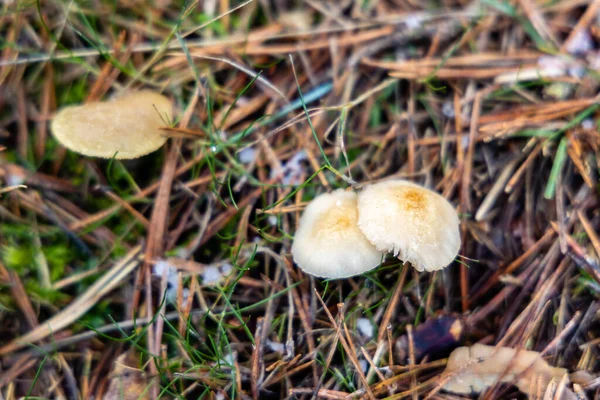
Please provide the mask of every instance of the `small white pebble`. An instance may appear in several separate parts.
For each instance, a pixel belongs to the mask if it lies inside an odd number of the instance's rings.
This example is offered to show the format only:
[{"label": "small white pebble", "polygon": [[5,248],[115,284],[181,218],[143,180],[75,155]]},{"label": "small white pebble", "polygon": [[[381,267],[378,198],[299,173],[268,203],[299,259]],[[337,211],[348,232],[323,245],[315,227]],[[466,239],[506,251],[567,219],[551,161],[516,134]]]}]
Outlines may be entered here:
[{"label": "small white pebble", "polygon": [[172,286],[177,286],[178,278],[178,273],[177,269],[168,262],[168,260],[160,260],[154,264],[153,270],[153,274],[158,277],[162,278],[166,271],[167,282]]},{"label": "small white pebble", "polygon": [[275,168],[270,171],[270,179],[275,179],[279,177],[283,176],[284,172],[285,172],[285,168]]},{"label": "small white pebble", "polygon": [[388,367],[390,366],[382,366],[384,367],[379,367],[378,369],[384,376],[393,371]]},{"label": "small white pebble", "polygon": [[567,64],[565,60],[559,57],[551,56],[541,56],[538,60],[538,64],[543,70],[545,77],[556,77],[563,76],[567,69]]},{"label": "small white pebble", "polygon": [[283,164],[281,169],[276,169],[272,170],[270,174],[270,178],[273,179],[280,177],[282,184],[295,186],[302,183],[301,177],[306,174],[304,167],[301,162],[307,159],[306,153],[303,149],[291,157],[287,162]]},{"label": "small white pebble", "polygon": [[289,163],[298,164],[296,163],[307,160],[307,154],[305,150],[301,150],[292,157],[289,161]]},{"label": "small white pebble", "polygon": [[579,29],[576,33],[572,40],[568,44],[566,47],[567,51],[572,54],[584,54],[593,49],[593,40],[590,33],[587,29]]},{"label": "small white pebble", "polygon": [[568,68],[568,72],[570,76],[576,78],[580,79],[584,77],[586,72],[585,67],[581,65],[577,64],[578,65],[573,65]]},{"label": "small white pebble", "polygon": [[214,266],[209,266],[204,268],[202,275],[203,284],[208,285],[215,284],[219,282],[221,280],[222,276],[221,272],[218,267]]},{"label": "small white pebble", "polygon": [[282,183],[285,185],[298,185],[302,183],[301,179],[304,174],[304,167],[301,162],[306,160],[307,158],[306,152],[303,150],[298,152],[285,163],[283,170],[283,174]]},{"label": "small white pebble", "polygon": [[370,320],[366,318],[359,318],[358,320],[357,318],[356,326],[359,333],[363,336],[367,338],[372,338],[374,334],[374,329],[372,324]]},{"label": "small white pebble", "polygon": [[594,127],[594,120],[591,118],[586,118],[586,119],[582,121],[581,126],[583,129],[588,130],[592,130]]},{"label": "small white pebble", "polygon": [[233,269],[233,268],[232,264],[228,263],[225,263],[221,265],[220,269],[223,276],[229,275]]},{"label": "small white pebble", "polygon": [[282,179],[282,184],[285,185],[296,186],[300,184],[301,183],[299,174],[290,171],[290,172],[286,173]]},{"label": "small white pebble", "polygon": [[420,28],[422,25],[422,18],[420,15],[416,14],[412,14],[407,17],[404,21],[407,27],[407,28],[412,30]]},{"label": "small white pebble", "polygon": [[25,181],[25,177],[24,175],[12,173],[13,174],[8,173],[10,174],[7,174],[5,179],[7,187],[8,186],[17,186],[22,185]]},{"label": "small white pebble", "polygon": [[244,96],[240,96],[242,97],[238,98],[236,104],[239,106],[243,106],[248,105],[250,101],[249,101],[248,97]]},{"label": "small white pebble", "polygon": [[249,147],[240,151],[238,154],[239,161],[243,164],[249,164],[253,162],[255,160],[257,152],[254,148],[250,147]]},{"label": "small white pebble", "polygon": [[202,279],[204,285],[214,285],[220,282],[224,276],[229,275],[233,269],[232,265],[228,263],[224,263],[219,266],[213,265],[205,267],[201,275]]},{"label": "small white pebble", "polygon": [[295,355],[295,344],[293,339],[288,339],[290,340],[286,341],[285,347],[286,355],[286,359],[292,359]]},{"label": "small white pebble", "polygon": [[160,260],[155,263],[153,267],[153,274],[158,277],[162,276],[166,270],[168,275],[168,272],[171,267],[167,260]]},{"label": "small white pebble", "polygon": [[277,216],[274,215],[270,215],[267,220],[270,226],[277,226],[278,221]]},{"label": "small white pebble", "polygon": [[178,273],[177,269],[168,262],[168,260],[159,260],[154,264],[152,272],[154,276],[156,276],[161,279],[166,273],[167,285],[166,296],[169,301],[173,301],[176,300],[179,280],[178,279]]},{"label": "small white pebble", "polygon": [[461,143],[464,149],[467,149],[469,145],[470,139],[468,135],[463,135],[461,141]]},{"label": "small white pebble", "polygon": [[190,293],[188,288],[184,288],[182,292],[182,300],[181,307],[183,308],[187,307],[188,302],[187,302],[189,294]]},{"label": "small white pebble", "polygon": [[360,359],[359,362],[359,364],[363,373],[367,373],[369,366],[368,362],[366,360],[362,359]]},{"label": "small white pebble", "polygon": [[238,352],[234,351],[231,353],[225,354],[222,360],[221,361],[229,365],[233,366],[237,360],[237,353]]},{"label": "small white pebble", "polygon": [[453,118],[455,117],[454,106],[452,102],[448,101],[446,102],[444,102],[442,106],[442,113],[448,118]]},{"label": "small white pebble", "polygon": [[282,343],[275,342],[270,340],[267,340],[267,345],[271,351],[282,354],[284,354],[285,350],[285,345]]}]

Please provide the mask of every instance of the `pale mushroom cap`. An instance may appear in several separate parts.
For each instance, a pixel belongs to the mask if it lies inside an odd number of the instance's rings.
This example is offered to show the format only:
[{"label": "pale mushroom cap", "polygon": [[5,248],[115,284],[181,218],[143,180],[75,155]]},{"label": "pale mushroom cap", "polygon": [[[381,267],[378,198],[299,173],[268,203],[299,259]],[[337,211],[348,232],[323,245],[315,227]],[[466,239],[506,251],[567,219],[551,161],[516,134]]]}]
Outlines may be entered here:
[{"label": "pale mushroom cap", "polygon": [[52,133],[61,144],[71,150],[87,156],[110,158],[116,155],[116,159],[127,159],[136,158],[154,151],[161,147],[168,137],[158,128],[165,126],[167,121],[171,120],[173,116],[173,104],[171,100],[160,94],[145,90],[124,95],[112,101],[87,103],[79,106],[68,106],[57,113],[51,124]]},{"label": "pale mushroom cap", "polygon": [[306,208],[301,216],[292,247],[292,253],[294,260],[303,271],[316,276],[327,278],[344,278],[360,274],[372,269],[380,264],[383,254],[377,250],[364,236],[357,225],[358,215],[356,204],[356,193],[338,190],[328,194],[323,194],[315,198]]},{"label": "pale mushroom cap", "polygon": [[367,238],[378,250],[391,252],[405,262],[409,262],[419,271],[430,271],[444,268],[457,256],[460,246],[459,219],[454,207],[442,196],[428,189],[410,182],[401,180],[393,180],[378,183],[368,186],[358,195],[359,227]]}]

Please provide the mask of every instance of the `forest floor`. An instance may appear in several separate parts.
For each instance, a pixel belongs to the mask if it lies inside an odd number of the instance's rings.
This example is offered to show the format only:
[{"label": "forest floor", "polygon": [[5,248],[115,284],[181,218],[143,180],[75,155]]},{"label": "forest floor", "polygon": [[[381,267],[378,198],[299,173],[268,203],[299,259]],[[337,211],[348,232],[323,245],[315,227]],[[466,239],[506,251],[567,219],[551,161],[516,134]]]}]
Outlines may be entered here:
[{"label": "forest floor", "polygon": [[[411,0],[277,1],[53,1],[15,0],[0,3],[0,398],[143,398],[271,399],[284,398],[519,398],[526,395],[510,384],[493,384],[480,394],[458,395],[443,390],[447,358],[454,348],[477,343],[537,351],[552,366],[587,374],[588,380],[562,379],[529,398],[559,399],[565,393],[576,393],[582,398],[600,398],[600,208],[600,0],[500,0],[419,2]],[[459,212],[462,243],[458,258],[444,270],[422,273],[390,256],[377,268],[361,276],[338,280],[315,279],[295,266],[289,250],[305,203],[324,192],[389,179],[406,179],[432,188],[449,200]],[[160,150],[131,161],[85,157],[65,149],[54,139],[48,123],[63,106],[109,99],[139,88],[155,89],[176,102],[175,120],[163,131],[171,137]]]}]

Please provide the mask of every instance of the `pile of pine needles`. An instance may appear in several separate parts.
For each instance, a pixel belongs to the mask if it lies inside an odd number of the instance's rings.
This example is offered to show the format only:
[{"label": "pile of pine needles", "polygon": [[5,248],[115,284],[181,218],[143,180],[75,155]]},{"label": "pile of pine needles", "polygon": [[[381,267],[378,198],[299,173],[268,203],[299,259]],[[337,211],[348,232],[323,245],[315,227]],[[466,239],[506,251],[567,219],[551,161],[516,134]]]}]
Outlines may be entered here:
[{"label": "pile of pine needles", "polygon": [[[459,398],[440,390],[440,377],[448,354],[458,346],[479,342],[540,351],[552,366],[600,373],[600,181],[600,0],[442,0],[434,3],[409,0],[281,1],[24,1],[2,1],[0,16],[0,398],[223,398]],[[391,257],[374,271],[352,279],[325,281],[301,273],[289,255],[298,219],[306,202],[323,192],[391,178],[409,179],[437,190],[457,206],[461,217],[462,246],[458,260],[442,271],[421,274]],[[178,118],[163,129],[171,138],[161,150],[132,162],[85,158],[60,147],[49,132],[49,122],[59,107],[109,98],[137,88],[152,88],[175,100]],[[488,399],[520,396],[515,387],[502,384],[480,395]],[[600,397],[600,379],[585,386],[581,396]]]}]

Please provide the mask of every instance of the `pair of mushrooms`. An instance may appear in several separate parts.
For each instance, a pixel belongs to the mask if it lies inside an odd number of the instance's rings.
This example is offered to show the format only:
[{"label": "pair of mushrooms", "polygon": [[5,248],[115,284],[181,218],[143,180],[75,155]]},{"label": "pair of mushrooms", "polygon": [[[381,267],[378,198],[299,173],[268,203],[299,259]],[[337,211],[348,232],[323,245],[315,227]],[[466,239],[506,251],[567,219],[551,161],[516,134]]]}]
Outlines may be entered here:
[{"label": "pair of mushrooms", "polygon": [[292,247],[292,256],[299,267],[307,273],[324,278],[346,278],[366,272],[378,266],[388,251],[404,262],[409,262],[419,271],[431,271],[445,268],[457,255],[460,247],[459,218],[453,206],[443,196],[416,184],[402,180],[388,180],[368,186],[359,192],[340,190],[318,196],[308,205],[301,216]]},{"label": "pair of mushrooms", "polygon": [[[451,204],[438,194],[408,181],[395,180],[382,182],[367,187],[359,193],[340,190],[316,197],[304,211],[292,248],[293,259],[304,271],[320,277],[341,278],[360,274],[378,266],[386,253],[390,252],[405,262],[410,262],[418,271],[442,269],[457,256],[460,245],[458,216]],[[51,129],[56,139],[67,148],[83,155],[106,158],[131,159],[153,152],[163,145],[167,137],[161,129],[173,116],[173,102],[159,93],[144,90],[124,95],[112,101],[91,103],[64,108],[53,119]]]}]

